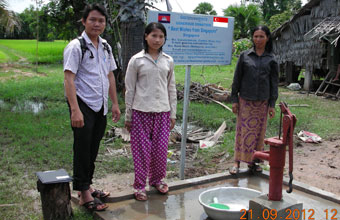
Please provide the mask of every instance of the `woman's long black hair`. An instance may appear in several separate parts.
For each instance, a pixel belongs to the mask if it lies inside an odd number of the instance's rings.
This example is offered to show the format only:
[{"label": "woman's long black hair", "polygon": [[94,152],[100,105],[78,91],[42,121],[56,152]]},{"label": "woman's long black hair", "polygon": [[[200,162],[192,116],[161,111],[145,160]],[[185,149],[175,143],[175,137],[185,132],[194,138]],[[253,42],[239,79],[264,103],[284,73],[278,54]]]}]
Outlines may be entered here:
[{"label": "woman's long black hair", "polygon": [[[146,26],[145,31],[143,37],[143,45],[146,52],[148,52],[148,45],[146,39],[145,41],[145,36],[151,33],[153,30],[158,29],[162,31],[164,35],[165,39],[163,46],[165,44],[167,35],[166,30],[166,29],[163,24],[162,24],[158,22],[152,22],[150,23]],[[160,47],[159,50],[159,52],[162,51],[162,47]]]},{"label": "woman's long black hair", "polygon": [[255,45],[253,41],[253,36],[255,32],[255,31],[260,30],[264,31],[266,35],[268,38],[268,40],[265,47],[265,51],[270,52],[268,53],[272,52],[273,48],[273,45],[271,33],[268,27],[264,25],[259,25],[252,29],[251,33],[251,37],[253,44],[255,50]]}]

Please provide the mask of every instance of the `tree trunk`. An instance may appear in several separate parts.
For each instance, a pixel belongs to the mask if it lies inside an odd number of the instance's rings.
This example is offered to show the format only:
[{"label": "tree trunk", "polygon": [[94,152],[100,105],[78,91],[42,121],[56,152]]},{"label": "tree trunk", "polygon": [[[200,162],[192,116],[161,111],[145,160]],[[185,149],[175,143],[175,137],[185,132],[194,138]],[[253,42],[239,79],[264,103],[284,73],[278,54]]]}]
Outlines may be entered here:
[{"label": "tree trunk", "polygon": [[[142,50],[143,46],[144,23],[144,22],[140,20],[132,22],[122,22],[120,25],[121,29],[122,45],[122,56],[123,64],[122,69],[124,77],[125,79],[125,75],[128,63],[131,57],[135,54]],[[125,80],[123,79],[118,79],[121,80]]]},{"label": "tree trunk", "polygon": [[38,191],[40,192],[42,204],[43,216],[44,220],[66,220],[72,218],[72,209],[70,201],[71,199],[71,195],[70,190],[69,183],[44,184],[38,179],[37,184]]}]

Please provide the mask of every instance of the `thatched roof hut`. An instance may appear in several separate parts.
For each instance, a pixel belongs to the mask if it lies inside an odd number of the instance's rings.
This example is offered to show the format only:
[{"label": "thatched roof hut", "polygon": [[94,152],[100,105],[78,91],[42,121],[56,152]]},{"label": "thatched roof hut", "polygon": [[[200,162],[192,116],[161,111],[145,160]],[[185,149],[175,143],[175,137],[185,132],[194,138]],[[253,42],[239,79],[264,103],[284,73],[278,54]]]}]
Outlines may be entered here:
[{"label": "thatched roof hut", "polygon": [[340,31],[340,0],[311,0],[305,5],[288,21],[273,32],[274,44],[274,50],[281,68],[281,71],[285,73],[287,83],[294,79],[294,74],[302,68],[306,68],[305,76],[304,89],[309,90],[312,83],[312,75],[325,76],[328,71],[333,71],[340,62],[340,46],[338,46]]}]

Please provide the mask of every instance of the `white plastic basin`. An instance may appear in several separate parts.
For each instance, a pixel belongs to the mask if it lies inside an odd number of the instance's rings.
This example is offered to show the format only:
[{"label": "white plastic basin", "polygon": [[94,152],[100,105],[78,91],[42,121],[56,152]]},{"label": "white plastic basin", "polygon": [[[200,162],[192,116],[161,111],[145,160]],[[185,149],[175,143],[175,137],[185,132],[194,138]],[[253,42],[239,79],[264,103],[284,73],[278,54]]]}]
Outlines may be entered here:
[{"label": "white plastic basin", "polygon": [[[262,192],[251,189],[240,187],[219,187],[202,192],[199,196],[199,202],[203,207],[207,215],[211,218],[215,220],[239,220],[242,216],[246,217],[244,210],[249,211],[249,200],[253,199],[261,195]],[[213,203],[217,203],[226,205],[230,208],[228,210],[224,209],[216,208],[209,205]]]}]

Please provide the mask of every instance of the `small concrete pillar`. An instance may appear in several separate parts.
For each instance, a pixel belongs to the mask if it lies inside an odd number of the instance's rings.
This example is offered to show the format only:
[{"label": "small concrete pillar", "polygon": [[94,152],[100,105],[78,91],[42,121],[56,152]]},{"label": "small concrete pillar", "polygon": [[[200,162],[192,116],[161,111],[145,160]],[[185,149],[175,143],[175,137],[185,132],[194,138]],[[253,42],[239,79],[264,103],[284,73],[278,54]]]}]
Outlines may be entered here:
[{"label": "small concrete pillar", "polygon": [[303,204],[298,202],[289,195],[285,195],[281,201],[274,201],[268,200],[267,195],[262,195],[258,197],[249,201],[248,220],[261,219],[289,219],[302,220],[302,214]]}]

